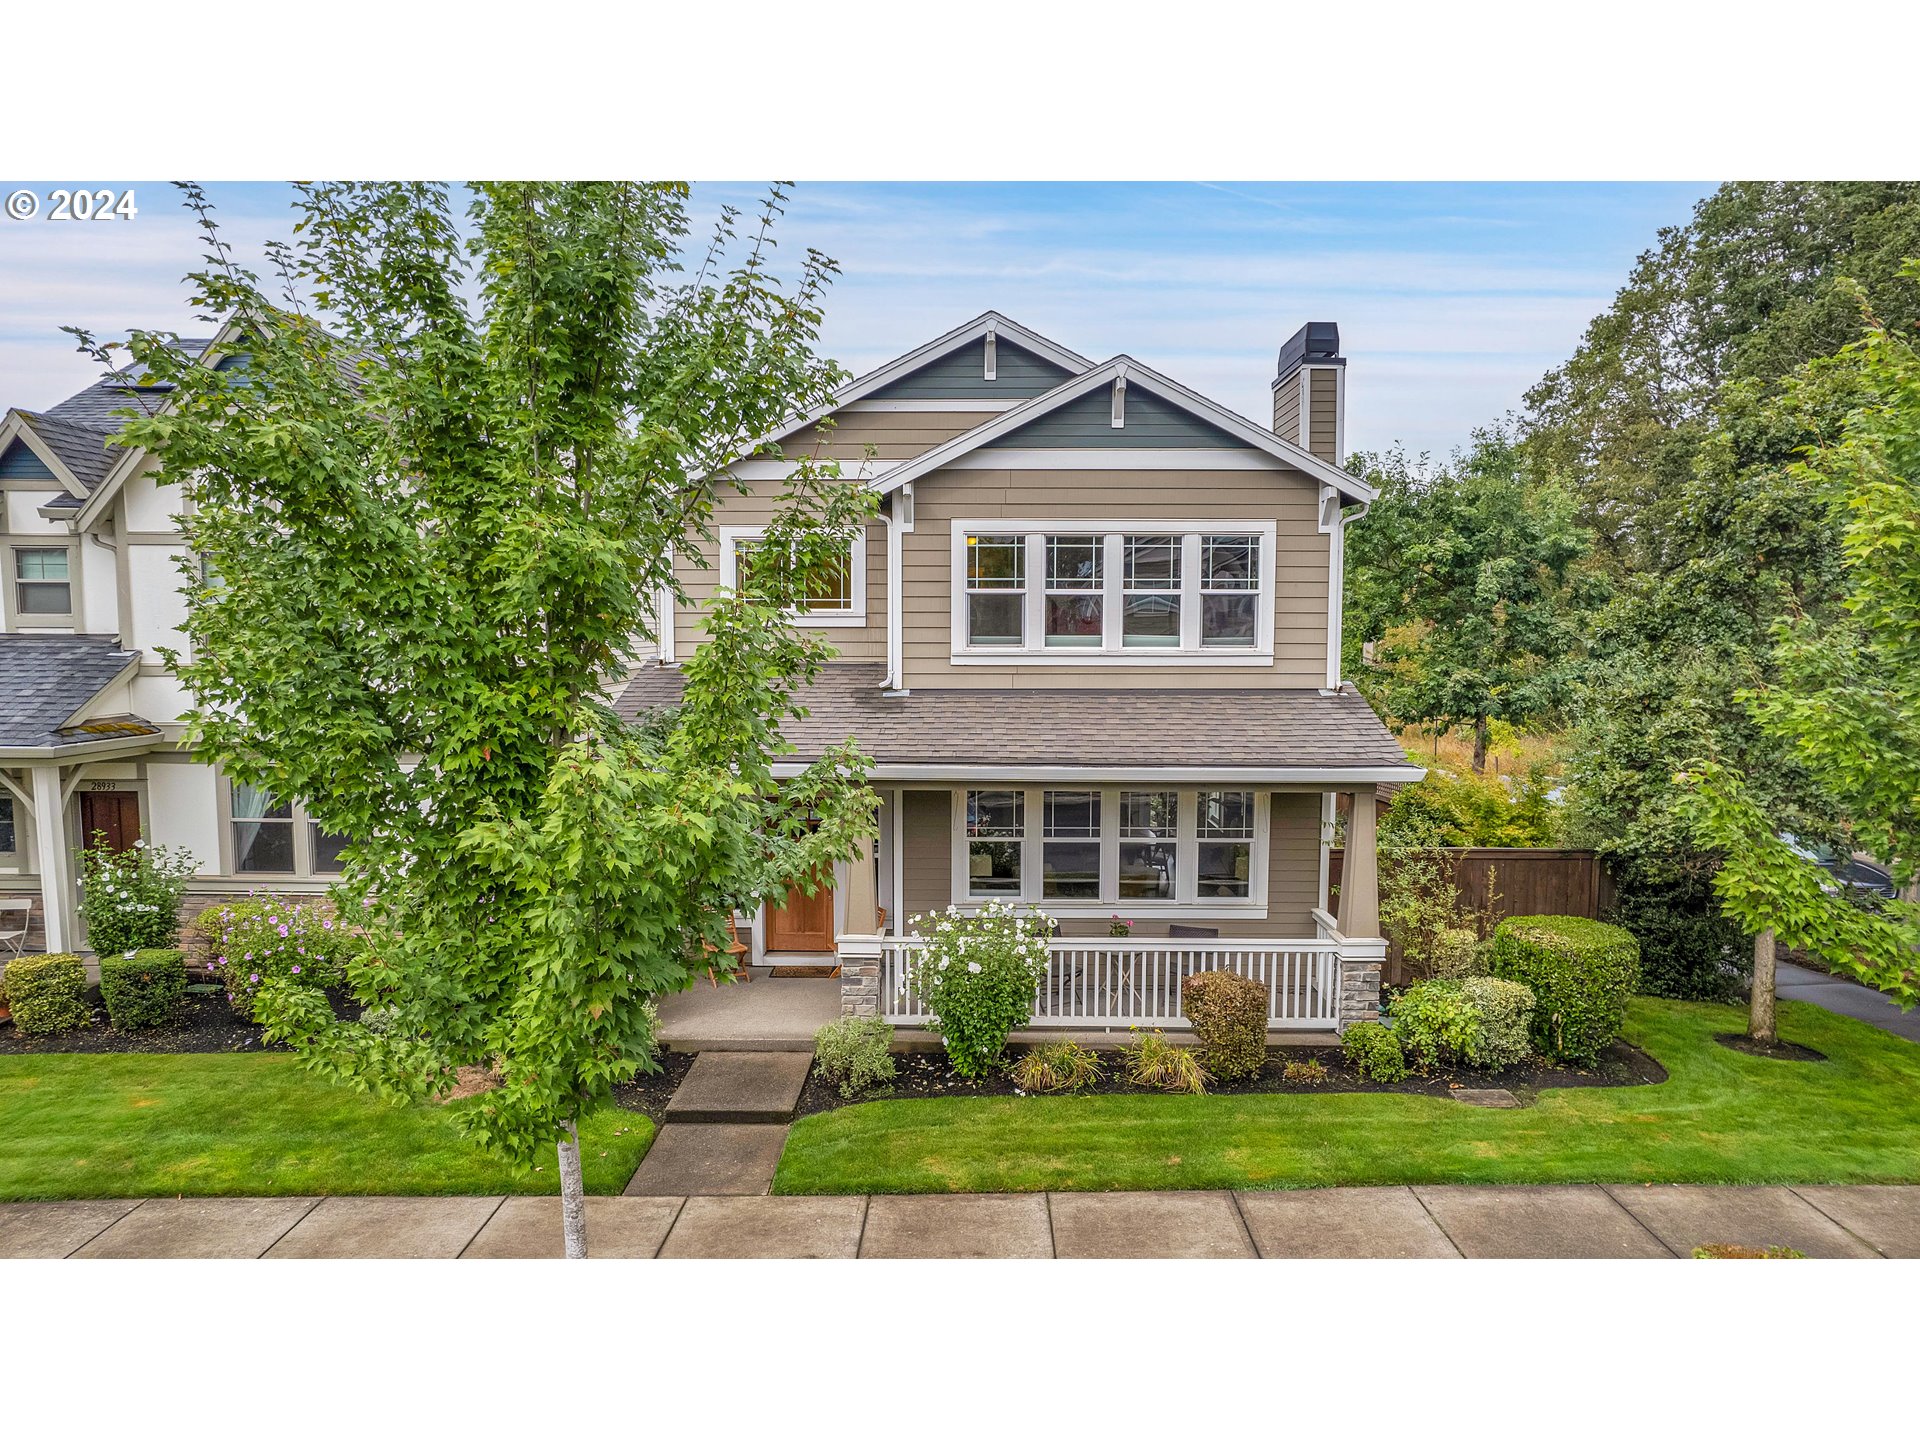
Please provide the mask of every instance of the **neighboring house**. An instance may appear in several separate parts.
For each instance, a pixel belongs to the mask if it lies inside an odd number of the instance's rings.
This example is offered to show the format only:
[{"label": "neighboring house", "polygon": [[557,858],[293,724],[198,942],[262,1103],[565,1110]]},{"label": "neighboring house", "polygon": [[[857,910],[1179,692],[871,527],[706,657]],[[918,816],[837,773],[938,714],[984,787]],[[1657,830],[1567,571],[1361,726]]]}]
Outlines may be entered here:
[{"label": "neighboring house", "polygon": [[[1280,350],[1271,429],[1252,423],[1124,355],[1098,364],[992,312],[877,368],[777,437],[783,454],[838,458],[845,477],[879,492],[881,512],[851,548],[842,580],[796,618],[830,638],[840,656],[802,698],[809,715],[784,727],[792,771],[850,735],[870,758],[881,805],[878,841],[826,891],[748,916],[754,962],[824,960],[841,964],[843,1009],[909,1024],[925,1018],[906,982],[912,916],[1001,899],[1040,907],[1059,922],[1051,973],[1036,1007],[1036,1025],[1178,1024],[1178,978],[1197,969],[1230,966],[1270,984],[1274,1029],[1333,1028],[1376,1013],[1381,958],[1373,832],[1375,787],[1423,775],[1339,671],[1344,526],[1363,514],[1372,490],[1342,469],[1346,371],[1333,324],[1308,324]],[[680,554],[675,570],[690,605],[668,596],[658,652],[636,667],[618,703],[633,716],[679,694],[678,662],[700,643],[700,602],[738,577],[741,552],[758,538],[792,459],[758,458],[734,467],[747,493],[724,490],[716,506],[717,543]],[[1337,916],[1324,910],[1336,814],[1345,817],[1347,857]]]},{"label": "neighboring house", "polygon": [[[200,862],[186,908],[256,888],[278,892],[325,890],[335,869],[340,844],[308,821],[298,806],[229,781],[180,745],[187,692],[162,662],[159,647],[184,649],[179,490],[156,483],[152,456],[106,443],[127,421],[116,411],[158,408],[169,387],[146,382],[137,370],[122,379],[107,378],[42,413],[8,409],[0,425],[0,557],[4,634],[0,636],[0,900],[28,895],[37,900],[29,946],[57,950],[85,947],[78,911],[78,851],[95,834],[118,850],[141,838],[188,847]],[[181,342],[218,367],[240,362],[216,340]]]}]

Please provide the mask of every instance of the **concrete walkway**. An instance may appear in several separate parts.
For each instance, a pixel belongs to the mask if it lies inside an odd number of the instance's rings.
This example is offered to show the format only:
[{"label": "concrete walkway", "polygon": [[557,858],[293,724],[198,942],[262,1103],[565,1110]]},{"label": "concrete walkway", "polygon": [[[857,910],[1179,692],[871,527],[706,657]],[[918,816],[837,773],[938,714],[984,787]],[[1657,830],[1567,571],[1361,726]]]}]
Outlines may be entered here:
[{"label": "concrete walkway", "polygon": [[[588,1203],[589,1244],[596,1257],[618,1258],[1659,1258],[1688,1256],[1697,1245],[1789,1246],[1815,1258],[1920,1258],[1920,1186],[1809,1187],[1578,1186],[1392,1187],[1258,1192],[1177,1192],[811,1197],[732,1195],[590,1197]],[[543,1197],[336,1197],[56,1202],[0,1205],[0,1258],[546,1258],[560,1255],[559,1201]]]},{"label": "concrete walkway", "polygon": [[1779,960],[1776,965],[1776,991],[1779,999],[1806,1002],[1865,1022],[1877,1028],[1920,1043],[1920,1008],[1906,1012],[1884,994],[1850,980]]}]

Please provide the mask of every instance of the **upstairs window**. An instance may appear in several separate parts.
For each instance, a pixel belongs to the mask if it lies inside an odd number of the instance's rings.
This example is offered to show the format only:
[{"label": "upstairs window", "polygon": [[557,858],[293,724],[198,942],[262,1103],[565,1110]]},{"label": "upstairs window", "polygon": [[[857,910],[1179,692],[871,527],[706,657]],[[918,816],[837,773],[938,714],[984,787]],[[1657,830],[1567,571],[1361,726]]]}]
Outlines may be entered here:
[{"label": "upstairs window", "polygon": [[16,611],[23,616],[65,616],[72,614],[71,565],[70,551],[65,548],[32,548],[20,547],[13,550]]},{"label": "upstairs window", "polygon": [[[807,623],[830,624],[863,624],[865,615],[864,588],[859,579],[866,574],[865,537],[860,534],[818,581],[816,589],[794,612],[795,618]],[[722,585],[750,594],[754,591],[753,569],[756,555],[763,549],[763,531],[723,528]]]},{"label": "upstairs window", "polygon": [[1023,642],[1023,618],[1025,606],[1025,540],[1024,536],[987,534],[966,536],[965,602],[968,643],[975,647],[1019,647]]},{"label": "upstairs window", "polygon": [[1041,524],[971,526],[954,522],[953,653],[957,661],[1036,663],[1137,663],[1163,660],[1236,664],[1260,663],[1272,658],[1275,526],[1271,522],[1154,527],[1091,526],[1079,529]]}]

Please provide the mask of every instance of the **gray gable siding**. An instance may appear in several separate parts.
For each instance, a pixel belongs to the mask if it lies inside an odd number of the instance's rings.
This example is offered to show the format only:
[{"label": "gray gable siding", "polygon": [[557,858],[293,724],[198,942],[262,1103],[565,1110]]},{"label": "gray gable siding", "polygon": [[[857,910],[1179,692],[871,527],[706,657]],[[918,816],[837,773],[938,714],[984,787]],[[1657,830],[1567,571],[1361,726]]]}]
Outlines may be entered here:
[{"label": "gray gable siding", "polygon": [[55,481],[56,477],[42,459],[22,440],[16,438],[0,457],[0,479],[14,479]]},{"label": "gray gable siding", "polygon": [[1112,426],[1112,387],[1103,386],[987,443],[983,448],[1077,449],[1090,448],[1186,449],[1193,448],[1247,449],[1244,441],[1132,385],[1125,399],[1124,427]]},{"label": "gray gable siding", "polygon": [[996,380],[984,380],[984,340],[976,340],[883,387],[868,398],[881,400],[930,399],[1028,399],[1050,391],[1072,376],[1064,369],[999,337],[996,341]]}]

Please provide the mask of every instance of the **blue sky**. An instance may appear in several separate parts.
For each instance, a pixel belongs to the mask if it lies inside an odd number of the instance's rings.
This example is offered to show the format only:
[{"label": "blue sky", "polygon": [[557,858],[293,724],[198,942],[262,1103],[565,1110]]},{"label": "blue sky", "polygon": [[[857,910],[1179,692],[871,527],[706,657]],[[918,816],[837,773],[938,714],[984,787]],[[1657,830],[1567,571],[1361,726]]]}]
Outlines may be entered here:
[{"label": "blue sky", "polygon": [[[1523,391],[1568,353],[1593,315],[1604,309],[1660,226],[1684,222],[1711,183],[1027,184],[800,184],[780,233],[789,257],[811,245],[837,258],[844,272],[828,297],[825,348],[857,373],[992,307],[1097,360],[1123,351],[1257,420],[1265,417],[1276,349],[1306,319],[1338,321],[1349,362],[1349,445],[1448,452],[1478,426],[1519,405]],[[108,333],[135,325],[197,330],[179,276],[200,263],[200,238],[168,185],[138,183],[139,217],[115,222],[0,221],[0,405],[47,406],[88,382],[92,370],[57,327],[77,323]],[[287,234],[287,189],[275,184],[209,184],[235,249],[250,259],[266,237]],[[714,183],[694,187],[697,231],[726,203],[755,206],[761,186]]]}]

